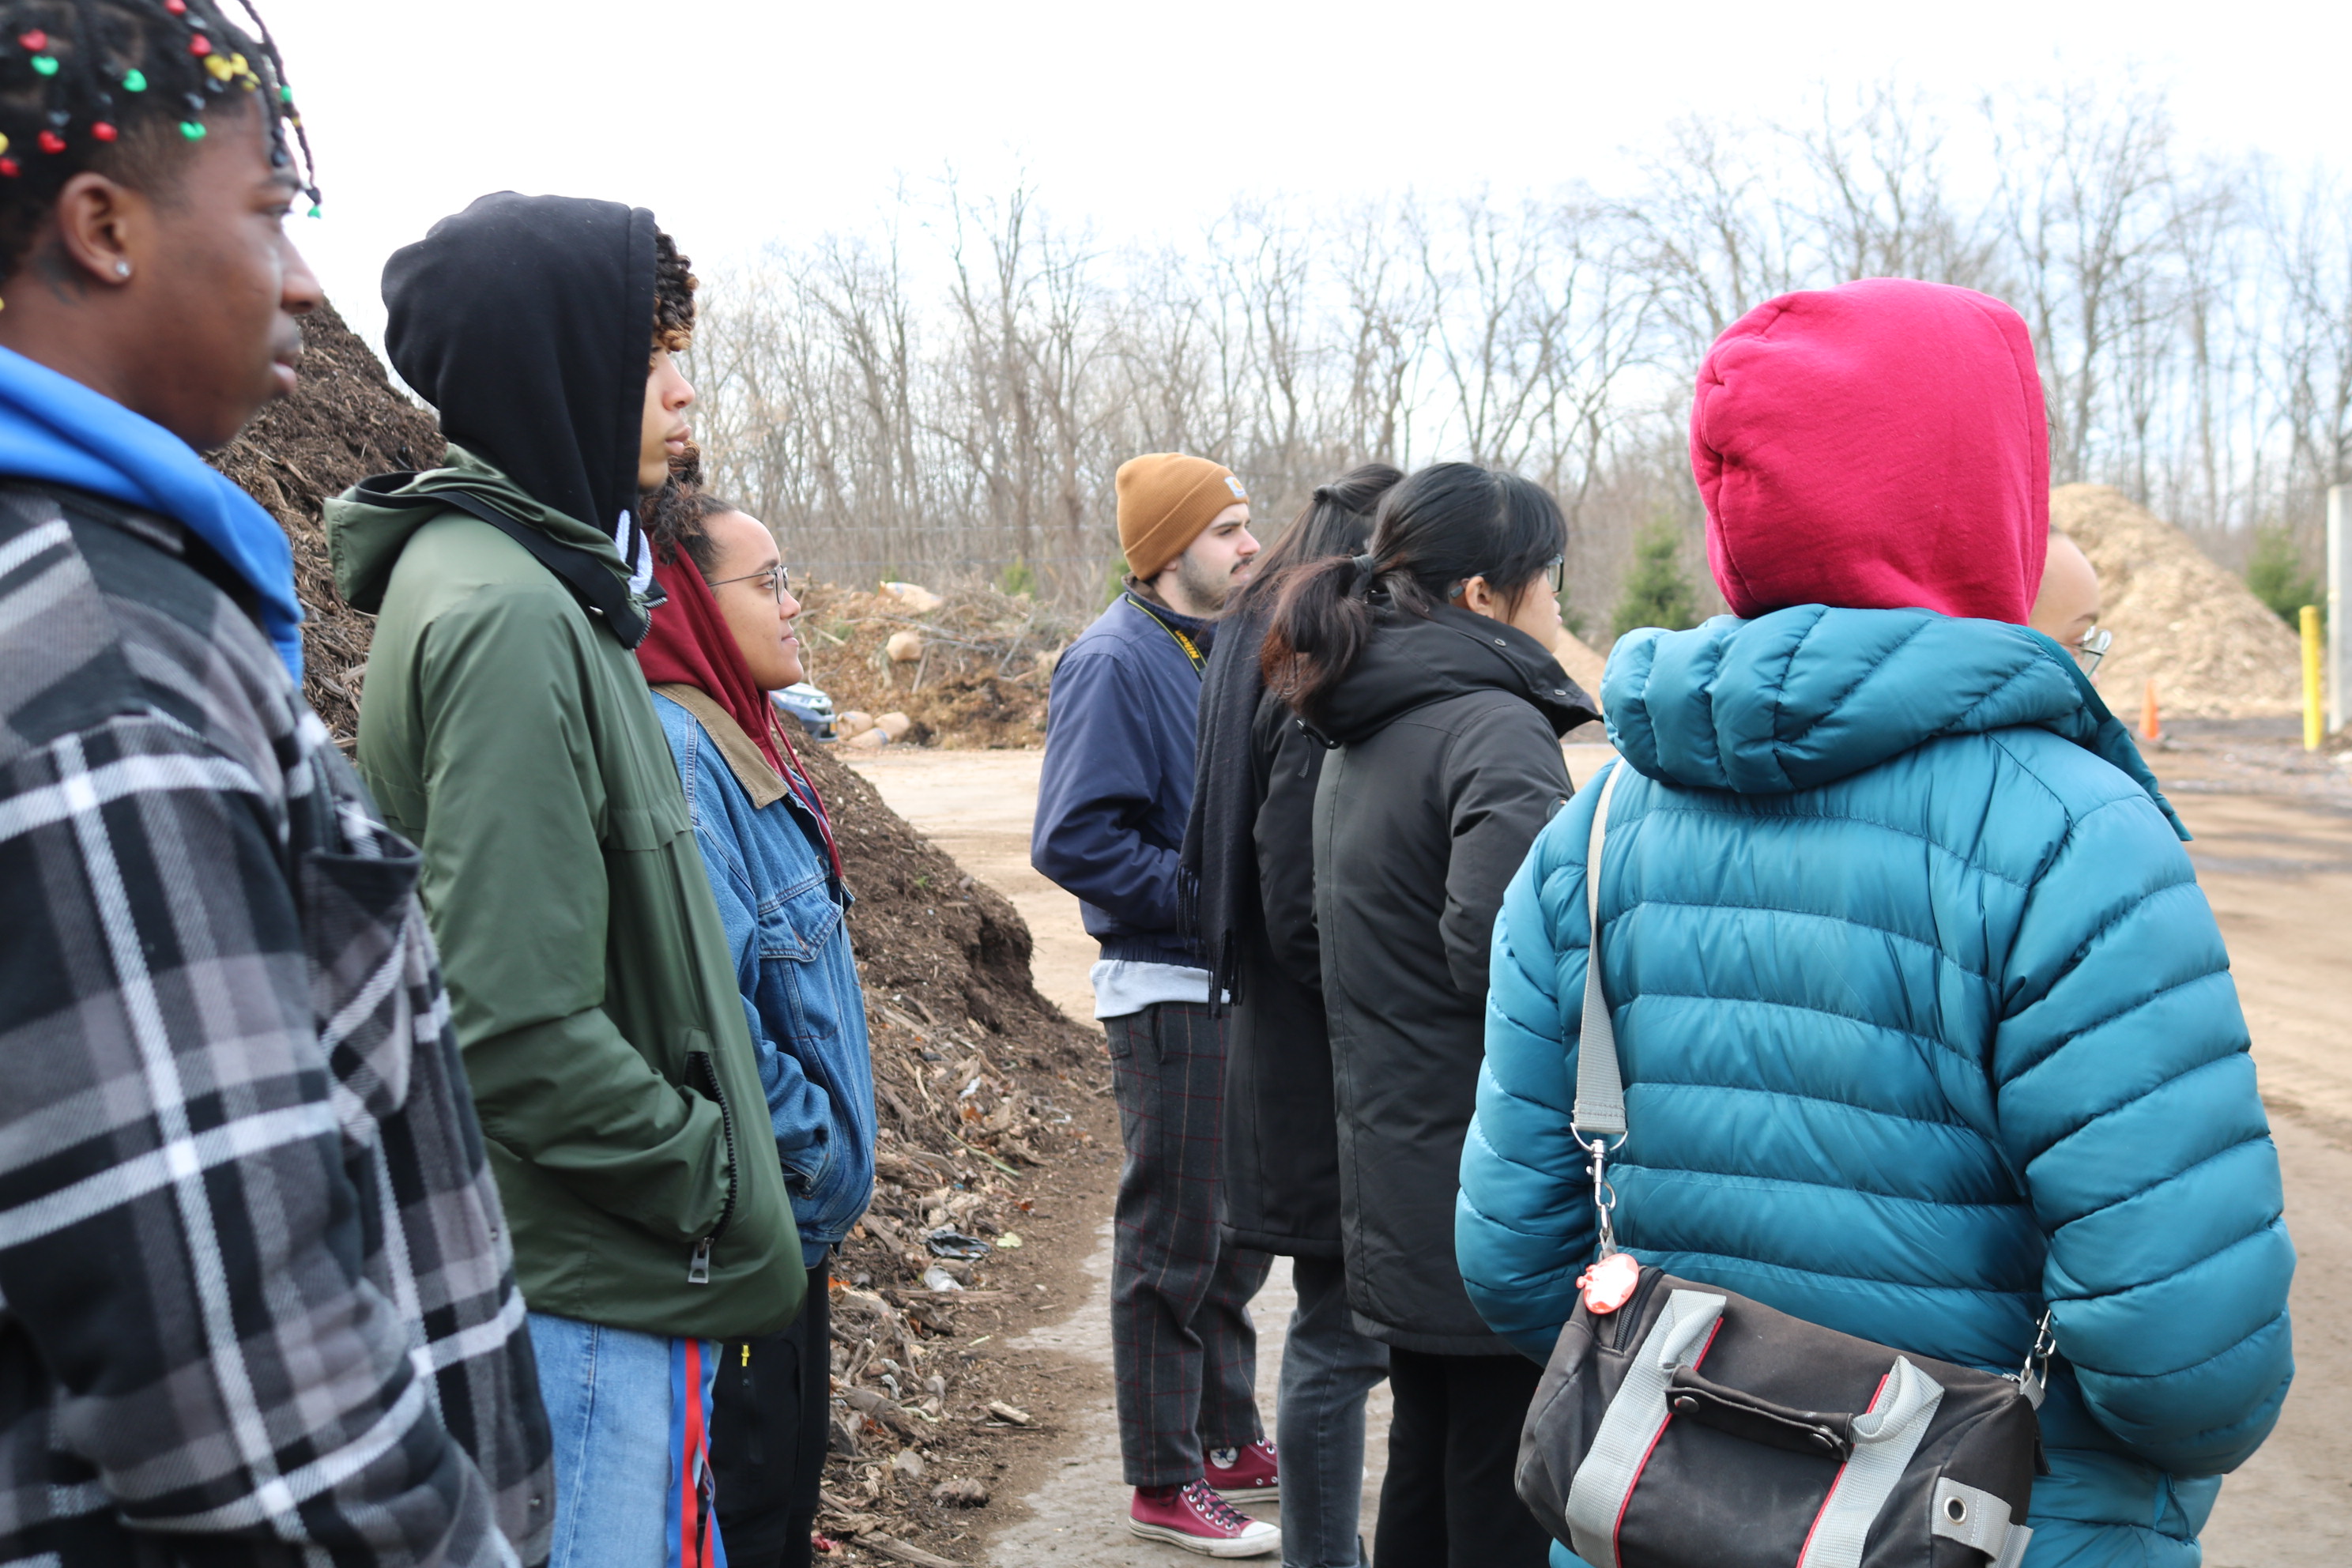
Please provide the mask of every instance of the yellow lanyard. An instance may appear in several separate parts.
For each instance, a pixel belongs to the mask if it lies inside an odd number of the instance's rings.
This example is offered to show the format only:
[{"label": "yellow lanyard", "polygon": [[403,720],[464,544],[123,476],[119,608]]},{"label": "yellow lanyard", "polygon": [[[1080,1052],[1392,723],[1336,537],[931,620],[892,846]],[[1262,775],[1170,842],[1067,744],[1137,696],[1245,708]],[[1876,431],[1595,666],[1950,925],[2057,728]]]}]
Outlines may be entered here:
[{"label": "yellow lanyard", "polygon": [[1153,621],[1171,636],[1190,660],[1197,677],[1202,676],[1205,665],[1205,657],[1192,639],[1183,632],[1162,618],[1147,604],[1130,591],[1126,595],[1129,603]]}]

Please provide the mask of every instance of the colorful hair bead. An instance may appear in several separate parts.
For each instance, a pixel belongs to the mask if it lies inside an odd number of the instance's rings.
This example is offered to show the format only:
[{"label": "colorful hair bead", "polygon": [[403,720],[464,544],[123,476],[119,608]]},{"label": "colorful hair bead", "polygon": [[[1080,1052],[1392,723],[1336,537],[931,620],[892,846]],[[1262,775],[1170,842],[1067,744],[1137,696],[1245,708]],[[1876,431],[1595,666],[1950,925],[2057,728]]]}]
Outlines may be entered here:
[{"label": "colorful hair bead", "polygon": [[215,79],[225,83],[236,72],[229,60],[215,54],[205,58],[203,62],[205,68]]},{"label": "colorful hair bead", "polygon": [[47,34],[39,29],[33,29],[20,35],[17,41],[29,53],[41,53],[46,51],[48,41]]},{"label": "colorful hair bead", "polygon": [[206,128],[201,121],[183,121],[180,125],[181,132],[186,140],[193,142],[202,140],[206,134]]},{"label": "colorful hair bead", "polygon": [[0,156],[0,177],[14,178],[21,174],[21,166],[14,157]]},{"label": "colorful hair bead", "polygon": [[31,58],[30,65],[37,73],[44,77],[50,77],[56,75],[59,68],[59,62],[55,57],[45,54],[36,54]]},{"label": "colorful hair bead", "polygon": [[66,139],[54,131],[43,130],[37,139],[37,143],[43,152],[53,155],[65,152],[67,145]]},{"label": "colorful hair bead", "polygon": [[134,93],[143,92],[149,84],[142,71],[133,68],[123,77],[121,85],[125,91]]},{"label": "colorful hair bead", "polygon": [[164,9],[170,14],[176,16],[184,15],[187,8],[185,0],[163,0]]},{"label": "colorful hair bead", "polygon": [[201,34],[191,37],[188,47],[191,54],[200,58],[211,56],[214,52],[214,46],[209,38]]},{"label": "colorful hair bead", "polygon": [[109,121],[100,121],[93,123],[90,129],[90,132],[93,138],[101,142],[112,142],[118,140],[119,132],[117,127]]}]

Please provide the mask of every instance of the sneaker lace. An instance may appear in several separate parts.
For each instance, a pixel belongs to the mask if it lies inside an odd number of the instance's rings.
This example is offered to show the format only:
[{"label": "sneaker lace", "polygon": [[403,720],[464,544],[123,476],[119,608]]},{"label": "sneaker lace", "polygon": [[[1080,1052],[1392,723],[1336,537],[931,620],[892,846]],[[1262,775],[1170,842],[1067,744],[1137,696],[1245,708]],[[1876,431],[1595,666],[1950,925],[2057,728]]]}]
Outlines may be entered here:
[{"label": "sneaker lace", "polygon": [[1243,1515],[1203,1481],[1190,1482],[1185,1494],[1196,1510],[1212,1525],[1236,1534],[1245,1530],[1252,1521]]}]

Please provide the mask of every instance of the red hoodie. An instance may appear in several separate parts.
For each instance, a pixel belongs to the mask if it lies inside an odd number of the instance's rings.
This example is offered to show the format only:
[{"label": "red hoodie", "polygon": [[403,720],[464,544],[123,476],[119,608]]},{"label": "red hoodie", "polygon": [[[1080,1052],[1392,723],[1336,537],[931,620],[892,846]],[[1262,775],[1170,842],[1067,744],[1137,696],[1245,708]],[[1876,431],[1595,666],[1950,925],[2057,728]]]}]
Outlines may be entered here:
[{"label": "red hoodie", "polygon": [[2028,329],[2015,310],[1989,296],[1956,287],[1884,278],[1780,297],[1754,310],[1718,336],[1698,373],[1691,430],[1692,466],[1706,507],[1709,565],[1733,612],[1745,618],[1804,603],[1856,608],[1926,607],[1948,615],[2025,623],[2038,589],[2047,552],[2049,454],[2043,397]]}]

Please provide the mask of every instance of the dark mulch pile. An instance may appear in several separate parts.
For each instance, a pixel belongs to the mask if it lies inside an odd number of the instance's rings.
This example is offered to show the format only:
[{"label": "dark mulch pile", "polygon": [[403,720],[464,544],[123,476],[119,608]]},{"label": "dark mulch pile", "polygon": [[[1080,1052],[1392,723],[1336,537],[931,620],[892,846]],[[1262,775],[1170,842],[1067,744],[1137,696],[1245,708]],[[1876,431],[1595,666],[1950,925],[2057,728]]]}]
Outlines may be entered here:
[{"label": "dark mulch pile", "polygon": [[373,473],[431,466],[444,450],[435,417],[395,390],[377,357],[330,306],[323,306],[304,322],[305,351],[298,389],[291,397],[266,407],[234,442],[211,457],[213,464],[258,500],[286,529],[294,545],[298,592],[305,608],[305,695],[339,740],[348,747],[356,725],[358,687],[373,622],[347,605],[335,589],[321,524],[322,501]]},{"label": "dark mulch pile", "polygon": [[824,746],[803,744],[799,751],[814,782],[835,813],[841,848],[857,901],[850,919],[860,970],[869,994],[896,1002],[929,1025],[1013,1039],[1037,1038],[1039,1047],[1061,1047],[1093,1035],[1078,1029],[1036,992],[1031,982],[1032,941],[1025,924],[1007,898],[974,878],[885,805],[873,786]]}]

